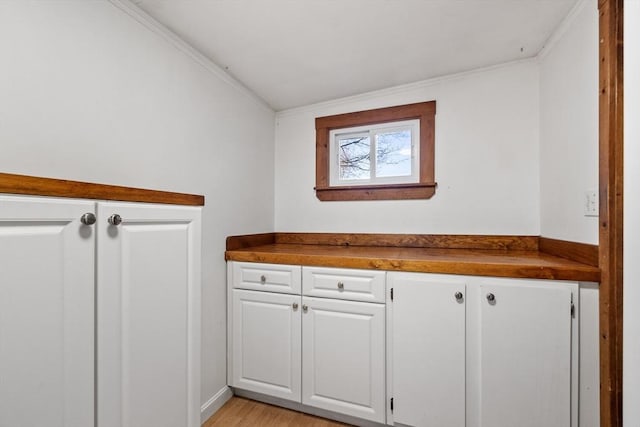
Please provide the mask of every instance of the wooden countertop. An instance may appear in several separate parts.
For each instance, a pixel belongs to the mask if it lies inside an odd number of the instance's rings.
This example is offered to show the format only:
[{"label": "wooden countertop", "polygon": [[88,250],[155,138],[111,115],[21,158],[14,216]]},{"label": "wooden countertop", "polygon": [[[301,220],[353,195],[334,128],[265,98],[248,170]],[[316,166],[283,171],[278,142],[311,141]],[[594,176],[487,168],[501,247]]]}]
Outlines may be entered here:
[{"label": "wooden countertop", "polygon": [[226,260],[300,265],[387,270],[392,271],[423,272],[468,275],[600,282],[600,271],[598,267],[536,250],[494,250],[467,248],[417,247],[362,246],[323,244],[279,243],[277,237],[271,242],[265,238],[254,240],[257,244],[252,246],[246,236],[239,236],[234,239],[242,238],[246,245],[229,244],[225,256]]}]

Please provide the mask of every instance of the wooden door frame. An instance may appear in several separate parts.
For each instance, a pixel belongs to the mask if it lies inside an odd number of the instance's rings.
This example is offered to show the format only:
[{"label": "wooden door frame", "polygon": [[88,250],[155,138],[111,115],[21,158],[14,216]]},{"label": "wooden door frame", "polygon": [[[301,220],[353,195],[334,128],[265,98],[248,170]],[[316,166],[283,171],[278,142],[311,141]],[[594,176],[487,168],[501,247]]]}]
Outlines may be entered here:
[{"label": "wooden door frame", "polygon": [[600,405],[601,426],[612,427],[622,427],[622,362],[623,298],[623,4],[623,0],[599,0],[599,154],[599,264],[601,271],[599,299],[600,333]]}]

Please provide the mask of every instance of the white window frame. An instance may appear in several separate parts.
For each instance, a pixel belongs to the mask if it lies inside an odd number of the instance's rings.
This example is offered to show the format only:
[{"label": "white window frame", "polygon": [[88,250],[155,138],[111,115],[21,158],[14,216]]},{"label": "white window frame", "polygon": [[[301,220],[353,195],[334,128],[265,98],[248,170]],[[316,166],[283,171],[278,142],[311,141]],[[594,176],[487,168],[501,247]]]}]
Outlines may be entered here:
[{"label": "white window frame", "polygon": [[[412,120],[407,120],[331,130],[329,134],[329,160],[330,186],[340,187],[348,186],[371,185],[403,184],[418,183],[420,178],[420,119],[414,119]],[[376,177],[375,173],[377,169],[376,160],[376,147],[375,136],[377,134],[409,129],[411,133],[411,175],[388,177]],[[340,179],[340,160],[339,137],[351,134],[358,135],[363,135],[369,133],[370,147],[370,175],[369,179]]]}]

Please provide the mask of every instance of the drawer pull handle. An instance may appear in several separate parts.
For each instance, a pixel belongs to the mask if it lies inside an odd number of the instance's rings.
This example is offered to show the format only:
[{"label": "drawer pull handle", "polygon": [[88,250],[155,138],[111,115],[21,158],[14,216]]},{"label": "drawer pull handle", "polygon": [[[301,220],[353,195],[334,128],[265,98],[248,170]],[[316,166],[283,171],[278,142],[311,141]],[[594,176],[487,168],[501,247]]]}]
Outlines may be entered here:
[{"label": "drawer pull handle", "polygon": [[266,283],[266,279],[265,275],[261,275],[260,280],[261,283],[264,284]]},{"label": "drawer pull handle", "polygon": [[338,289],[339,289],[343,290],[344,288],[344,283],[342,282],[338,282],[337,285]]},{"label": "drawer pull handle", "polygon": [[299,305],[297,304],[299,303],[295,302],[292,304],[293,310],[297,310]]},{"label": "drawer pull handle", "polygon": [[303,304],[302,308],[303,312],[307,313],[306,312],[308,311],[308,306],[304,304]]},{"label": "drawer pull handle", "polygon": [[454,296],[455,296],[455,299],[459,302],[461,302],[463,300],[463,296],[462,292],[456,292]]},{"label": "drawer pull handle", "polygon": [[495,295],[492,293],[488,293],[486,296],[488,302],[490,303],[494,303],[495,301]]}]

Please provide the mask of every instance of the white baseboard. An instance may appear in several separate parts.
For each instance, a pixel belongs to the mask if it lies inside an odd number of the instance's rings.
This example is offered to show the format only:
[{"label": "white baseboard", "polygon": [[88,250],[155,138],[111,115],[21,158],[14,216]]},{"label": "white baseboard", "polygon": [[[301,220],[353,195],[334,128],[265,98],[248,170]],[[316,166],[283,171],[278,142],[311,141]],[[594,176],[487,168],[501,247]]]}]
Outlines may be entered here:
[{"label": "white baseboard", "polygon": [[201,407],[201,425],[206,421],[216,412],[233,396],[233,392],[229,387],[225,386],[213,396],[204,404]]}]

